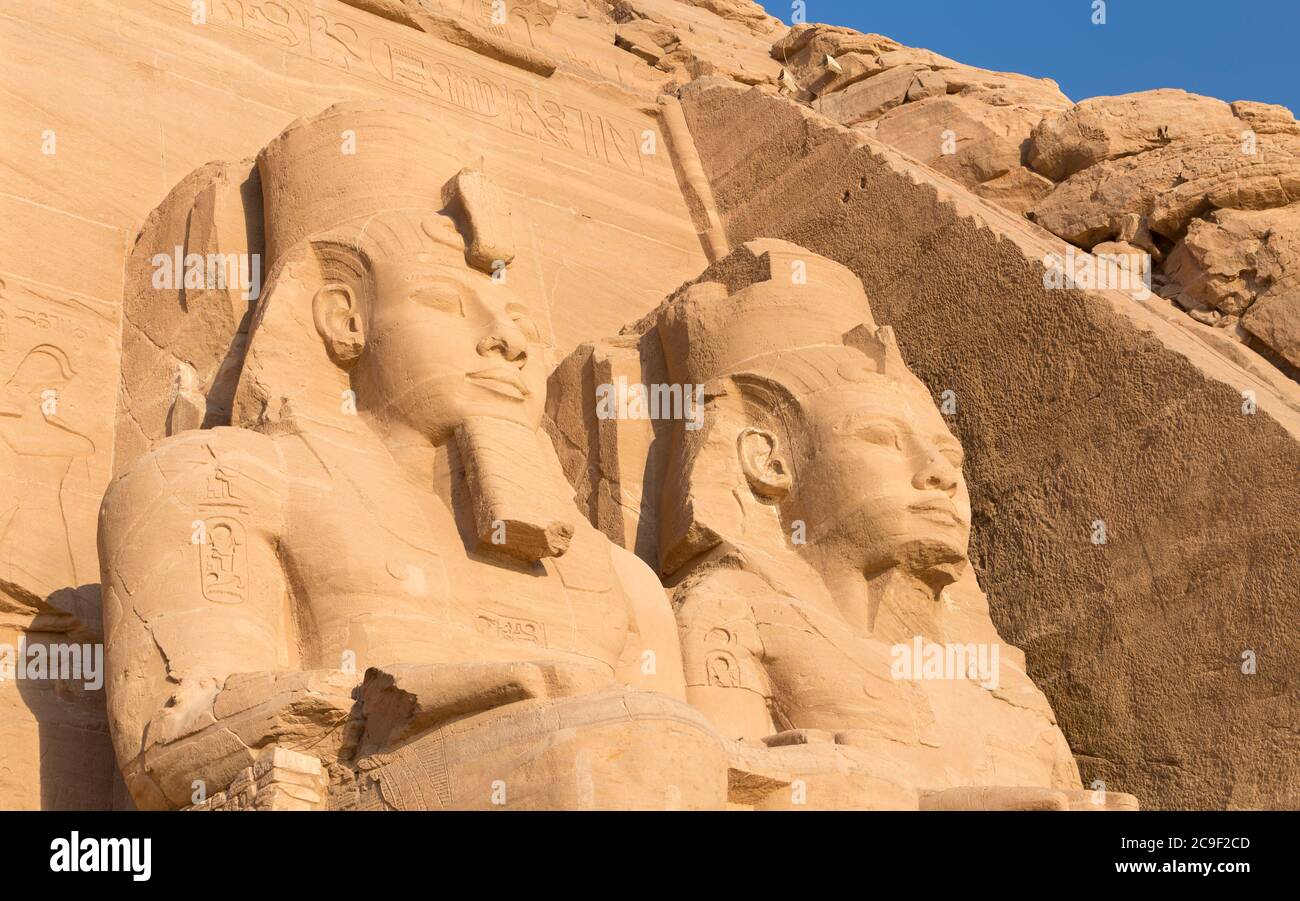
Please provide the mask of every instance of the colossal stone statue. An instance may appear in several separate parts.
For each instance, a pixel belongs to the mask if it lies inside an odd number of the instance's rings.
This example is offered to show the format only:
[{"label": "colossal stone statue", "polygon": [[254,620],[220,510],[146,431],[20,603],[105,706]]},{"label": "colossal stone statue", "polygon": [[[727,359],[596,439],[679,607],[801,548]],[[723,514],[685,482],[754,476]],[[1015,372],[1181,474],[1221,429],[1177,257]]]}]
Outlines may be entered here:
[{"label": "colossal stone statue", "polygon": [[[428,172],[418,149],[438,136],[427,116],[393,108],[344,103],[287,128],[257,159],[265,210],[268,286],[257,307],[229,427],[183,432],[161,442],[114,481],[103,503],[100,526],[111,726],[120,766],[137,805],[153,808],[191,805],[239,780],[265,749],[292,749],[322,760],[331,786],[308,785],[302,804],[381,807],[572,806],[721,806],[726,798],[722,743],[685,701],[678,641],[671,608],[651,570],[582,521],[540,423],[549,367],[537,328],[504,275],[512,257],[508,209],[481,172]],[[355,133],[358,150],[349,155],[339,135]],[[268,770],[294,769],[282,753]]]},{"label": "colossal stone statue", "polygon": [[688,699],[728,738],[771,746],[815,745],[855,773],[849,780],[808,771],[807,803],[817,806],[885,806],[1043,808],[1134,806],[1131,796],[1082,790],[1075,762],[1044,697],[1025,673],[1022,653],[1000,641],[968,562],[970,504],[962,474],[962,451],[924,385],[907,370],[888,327],[876,328],[860,283],[848,269],[787,242],[763,240],[740,247],[631,330],[661,348],[667,383],[702,386],[707,405],[702,424],[673,422],[657,508],[659,566],[672,588],[681,631]]},{"label": "colossal stone statue", "polygon": [[888,328],[875,328],[861,284],[849,270],[782,241],[757,241],[724,257],[640,323],[641,340],[655,343],[665,381],[707,398],[703,420],[670,423],[668,466],[657,477],[658,566],[672,587],[672,603],[649,566],[582,519],[543,422],[552,367],[546,342],[508,275],[515,244],[507,200],[482,171],[434,172],[419,155],[439,137],[424,111],[348,102],[290,126],[257,157],[268,281],[241,342],[228,426],[202,429],[212,404],[182,380],[193,415],[123,469],[102,502],[100,532],[111,731],[124,780],[139,807],[436,809],[443,808],[1048,808],[1132,806],[1129,797],[1083,793],[1071,754],[1019,653],[999,640],[965,557],[971,519],[958,446],[923,386],[905,368]]}]

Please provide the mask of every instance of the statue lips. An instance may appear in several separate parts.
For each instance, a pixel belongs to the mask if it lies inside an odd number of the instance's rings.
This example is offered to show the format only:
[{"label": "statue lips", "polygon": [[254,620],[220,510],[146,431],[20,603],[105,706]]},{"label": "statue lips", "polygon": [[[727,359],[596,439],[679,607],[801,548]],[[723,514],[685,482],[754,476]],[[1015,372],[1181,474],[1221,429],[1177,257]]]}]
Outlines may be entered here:
[{"label": "statue lips", "polygon": [[483,388],[516,400],[525,400],[532,393],[516,369],[504,367],[492,367],[467,374],[467,378],[479,383]]},{"label": "statue lips", "polygon": [[933,499],[924,501],[909,505],[908,509],[913,512],[919,513],[933,519],[944,519],[955,525],[964,526],[965,522],[959,516],[954,505],[948,500]]}]

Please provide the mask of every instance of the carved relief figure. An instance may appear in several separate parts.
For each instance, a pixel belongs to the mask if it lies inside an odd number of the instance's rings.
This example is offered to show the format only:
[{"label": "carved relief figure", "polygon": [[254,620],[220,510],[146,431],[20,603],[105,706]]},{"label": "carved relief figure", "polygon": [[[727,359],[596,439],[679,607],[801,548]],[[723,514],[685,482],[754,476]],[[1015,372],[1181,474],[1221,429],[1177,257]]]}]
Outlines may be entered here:
[{"label": "carved relief figure", "polygon": [[61,495],[75,462],[93,456],[96,444],[65,421],[60,411],[60,391],[76,376],[65,351],[51,344],[39,344],[28,351],[0,389],[0,454],[4,459],[6,492],[0,500],[0,545],[5,551],[4,570],[26,576],[33,583],[62,587],[79,585]]},{"label": "carved relief figure", "polygon": [[[228,786],[262,747],[294,748],[325,761],[334,806],[489,806],[498,781],[515,806],[655,806],[670,796],[688,806],[720,806],[726,789],[721,742],[686,703],[672,609],[651,570],[581,520],[540,422],[549,365],[540,329],[505,272],[515,255],[505,197],[479,171],[429,172],[418,149],[439,136],[426,112],[345,103],[291,126],[260,154],[270,278],[255,316],[230,428],[190,431],[166,439],[114,482],[104,501],[100,534],[112,732],[127,785],[141,807],[175,807],[193,804],[196,779],[209,795]],[[593,794],[571,775],[578,748],[607,768]],[[340,154],[343,130],[358,134],[358,153]],[[389,704],[393,693],[419,702],[397,715]]]}]

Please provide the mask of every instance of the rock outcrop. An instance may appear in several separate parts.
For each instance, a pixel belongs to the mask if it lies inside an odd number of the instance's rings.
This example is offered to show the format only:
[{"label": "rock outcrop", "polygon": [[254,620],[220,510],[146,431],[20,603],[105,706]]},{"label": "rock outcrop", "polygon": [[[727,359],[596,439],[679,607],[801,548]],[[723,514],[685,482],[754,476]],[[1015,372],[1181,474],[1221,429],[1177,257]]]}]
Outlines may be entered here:
[{"label": "rock outcrop", "polygon": [[1051,189],[1051,183],[1027,167],[1026,150],[1032,132],[1045,116],[1068,108],[1070,102],[1053,81],[974,68],[921,49],[907,47],[884,36],[824,25],[796,26],[772,46],[772,56],[781,61],[800,88],[795,95],[838,123],[871,130],[877,137],[1006,208],[1022,213]]},{"label": "rock outcrop", "polygon": [[[1249,323],[1239,320],[1258,292],[1228,303],[1236,313],[1218,306],[1208,280],[1232,279],[1239,294],[1255,275],[1250,261],[1230,273],[1206,274],[1204,268],[1234,264],[1205,247],[1217,227],[1216,211],[1274,210],[1300,200],[1300,125],[1285,107],[1249,101],[1226,102],[1171,88],[1070,103],[1053,81],[969,67],[926,50],[908,47],[882,36],[829,25],[799,25],[772,44],[772,56],[784,65],[777,88],[840,124],[862,130],[1009,211],[1024,215],[1083,250],[1124,259],[1150,255],[1142,265],[1162,297],[1174,299],[1199,323],[1218,328],[1223,338],[1240,342],[1294,378],[1296,295],[1290,288],[1294,263],[1286,251],[1288,212],[1249,221],[1279,223],[1262,263],[1271,295]],[[1231,241],[1253,229],[1229,216]],[[1220,262],[1206,264],[1207,252]],[[1181,241],[1195,231],[1186,249]]]},{"label": "rock outcrop", "polygon": [[1167,89],[1085,100],[1067,111],[1045,118],[1033,131],[1027,159],[1036,171],[1060,183],[1027,211],[1032,220],[1083,249],[1104,253],[1125,228],[1143,234],[1160,292],[1205,324],[1259,352],[1293,378],[1300,341],[1300,296],[1297,292],[1296,205],[1300,198],[1300,125],[1284,107],[1245,101],[1231,103]]},{"label": "rock outcrop", "polygon": [[1102,97],[1085,100],[1057,115],[1046,117],[1033,131],[1028,161],[1034,170],[1054,181],[1062,181],[1074,174],[1098,163],[1130,156],[1178,141],[1216,134],[1230,134],[1243,128],[1228,103],[1179,90],[1161,89],[1113,97]]},{"label": "rock outcrop", "polygon": [[1300,204],[1261,210],[1220,210],[1192,221],[1184,238],[1174,247],[1163,269],[1179,293],[1176,299],[1188,309],[1208,308],[1215,311],[1214,324],[1239,325],[1265,346],[1280,356],[1285,365],[1300,368]]},{"label": "rock outcrop", "polygon": [[[1258,741],[1291,715],[1292,661],[1269,673],[1256,665],[1261,658],[1296,661],[1300,645],[1281,624],[1300,613],[1300,593],[1289,574],[1300,545],[1300,526],[1289,512],[1300,504],[1300,388],[1262,359],[1230,356],[1214,329],[1150,300],[1137,301],[1125,291],[1048,287],[1048,261],[1068,253],[1065,242],[981,199],[872,137],[765,91],[714,80],[684,91],[683,106],[730,242],[778,236],[843,263],[862,279],[878,319],[896,327],[903,355],[950,410],[948,418],[966,448],[975,525],[973,547],[995,624],[1026,650],[1029,673],[1042,685],[1080,762],[1084,782],[1124,787],[1152,807],[1294,807],[1299,755],[1289,735]],[[803,186],[798,205],[783,202],[789,185]]]},{"label": "rock outcrop", "polygon": [[[386,809],[647,807],[1021,809],[1278,808],[1298,805],[1293,674],[1299,669],[1300,449],[1300,126],[1283,107],[1162,90],[1072,103],[1051,80],[980,69],[881,36],[828,25],[785,26],[748,0],[241,0],[195,6],[186,0],[44,0],[0,15],[13,142],[0,204],[0,808]],[[944,641],[977,654],[939,679],[890,659]],[[641,382],[685,406],[655,418],[597,404]],[[1129,280],[1151,270],[1155,297],[1082,280],[1102,255]]]}]

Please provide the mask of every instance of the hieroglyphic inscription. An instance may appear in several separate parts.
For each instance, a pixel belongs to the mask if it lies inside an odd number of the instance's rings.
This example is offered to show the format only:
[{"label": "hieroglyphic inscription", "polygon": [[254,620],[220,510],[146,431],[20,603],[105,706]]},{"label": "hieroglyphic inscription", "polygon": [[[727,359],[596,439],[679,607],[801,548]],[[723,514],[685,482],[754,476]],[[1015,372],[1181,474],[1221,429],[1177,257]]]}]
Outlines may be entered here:
[{"label": "hieroglyphic inscription", "polygon": [[543,623],[525,618],[502,616],[480,609],[476,614],[477,625],[480,632],[491,637],[534,644],[540,647],[546,647],[545,627]]},{"label": "hieroglyphic inscription", "polygon": [[247,536],[241,515],[247,512],[239,495],[237,476],[228,470],[218,467],[208,480],[206,501],[200,506],[206,533],[198,545],[201,590],[205,599],[214,603],[237,604],[246,601],[249,582],[247,552]]},{"label": "hieroglyphic inscription", "polygon": [[[210,12],[210,24],[238,30],[357,77],[381,83],[456,110],[550,148],[556,148],[634,175],[668,177],[657,155],[641,153],[643,146],[661,146],[658,134],[652,142],[644,141],[643,130],[658,131],[648,122],[641,125],[592,111],[562,100],[527,83],[444,57],[423,41],[384,34],[364,14],[342,7],[311,4],[302,0],[217,0]],[[181,0],[154,0],[166,7],[189,14],[190,4]]]},{"label": "hieroglyphic inscription", "polygon": [[734,656],[728,651],[717,650],[710,652],[706,659],[705,665],[708,685],[718,687],[740,687],[739,668]]},{"label": "hieroglyphic inscription", "polygon": [[[558,6],[543,0],[511,0],[507,3],[497,2],[493,0],[448,0],[443,5],[443,11],[448,12],[457,7],[459,18],[494,34],[499,38],[536,49],[538,45],[537,36],[551,27],[558,11]],[[505,22],[499,21],[504,14]]]}]

